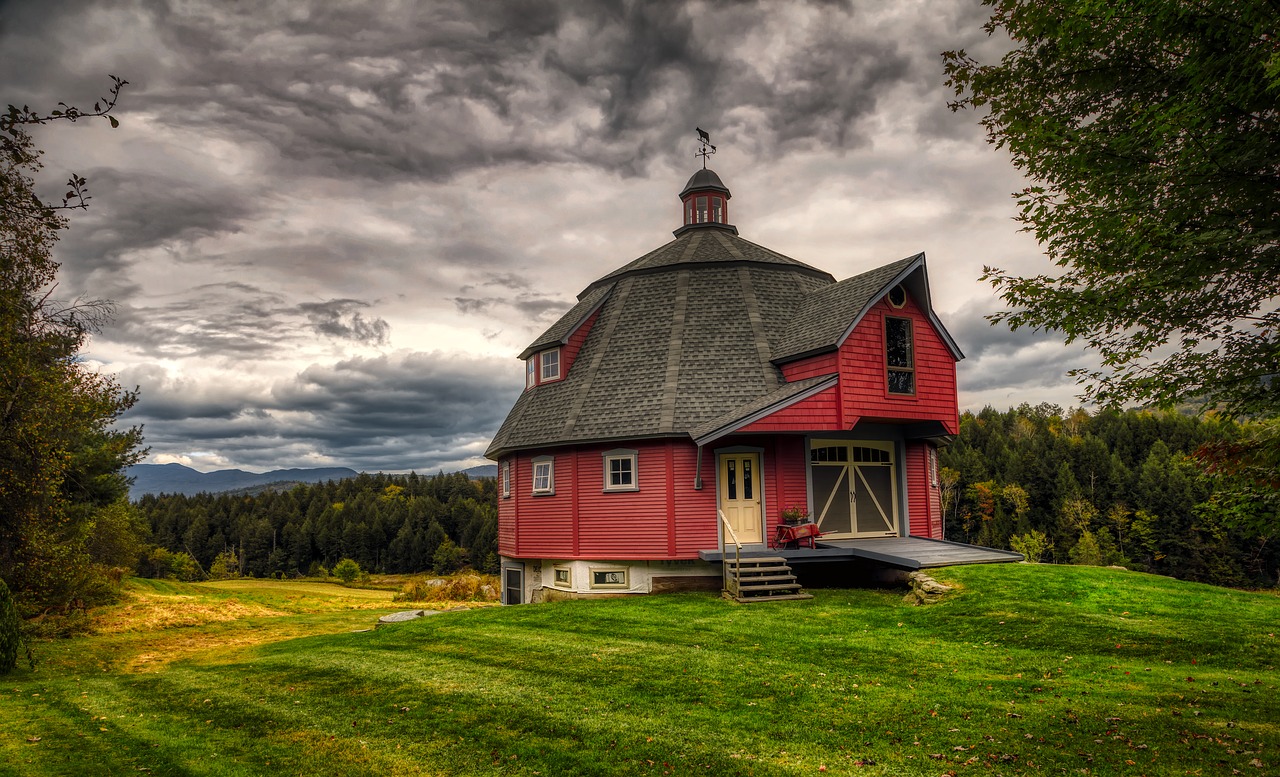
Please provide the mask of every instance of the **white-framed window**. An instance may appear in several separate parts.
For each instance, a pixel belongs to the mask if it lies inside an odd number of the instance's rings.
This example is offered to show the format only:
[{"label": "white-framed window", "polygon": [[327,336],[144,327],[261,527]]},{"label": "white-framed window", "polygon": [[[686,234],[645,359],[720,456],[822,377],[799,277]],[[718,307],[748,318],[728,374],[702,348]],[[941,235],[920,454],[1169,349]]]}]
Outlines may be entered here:
[{"label": "white-framed window", "polygon": [[590,567],[590,587],[594,589],[628,589],[628,569],[624,567]]},{"label": "white-framed window", "polygon": [[914,395],[916,391],[912,319],[886,316],[885,321],[886,360],[888,393],[899,395]]},{"label": "white-framed window", "polygon": [[556,348],[541,352],[540,356],[541,368],[541,382],[553,380],[557,380],[561,377],[560,362],[560,349]]},{"label": "white-framed window", "polygon": [[939,485],[938,456],[937,449],[931,445],[928,448],[928,459],[930,479],[930,483],[933,488],[937,488]]},{"label": "white-framed window", "polygon": [[540,456],[532,459],[532,494],[537,495],[554,494],[554,456]]},{"label": "white-framed window", "polygon": [[604,491],[638,491],[638,451],[618,449],[604,452],[603,457],[603,465]]},{"label": "white-framed window", "polygon": [[526,361],[526,388],[534,387],[537,383],[537,355],[529,357]]},{"label": "white-framed window", "polygon": [[566,588],[572,588],[572,571],[571,567],[563,565],[557,565],[553,567],[553,585],[557,587]]},{"label": "white-framed window", "polygon": [[501,465],[501,470],[500,474],[501,482],[501,494],[502,498],[510,498],[511,494],[510,461],[503,461]]}]

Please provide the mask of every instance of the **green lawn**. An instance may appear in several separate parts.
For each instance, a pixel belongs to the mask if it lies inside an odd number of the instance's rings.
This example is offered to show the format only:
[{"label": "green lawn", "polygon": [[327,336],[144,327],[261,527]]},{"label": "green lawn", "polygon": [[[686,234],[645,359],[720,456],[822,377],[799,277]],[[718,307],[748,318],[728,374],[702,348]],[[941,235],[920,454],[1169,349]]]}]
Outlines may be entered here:
[{"label": "green lawn", "polygon": [[[918,609],[901,604],[901,591],[819,590],[812,601],[738,605],[706,594],[584,601],[450,613],[363,633],[351,633],[381,612],[285,603],[289,594],[186,586],[175,593],[282,612],[157,631],[125,631],[37,646],[47,663],[0,679],[0,768],[19,774],[753,774],[1189,774],[1280,774],[1280,701],[1275,664],[1280,663],[1280,598],[1113,570],[1061,566],[1000,565],[939,570],[936,576],[962,585],[942,603]],[[134,660],[157,638],[189,632],[196,646],[151,664]]]}]

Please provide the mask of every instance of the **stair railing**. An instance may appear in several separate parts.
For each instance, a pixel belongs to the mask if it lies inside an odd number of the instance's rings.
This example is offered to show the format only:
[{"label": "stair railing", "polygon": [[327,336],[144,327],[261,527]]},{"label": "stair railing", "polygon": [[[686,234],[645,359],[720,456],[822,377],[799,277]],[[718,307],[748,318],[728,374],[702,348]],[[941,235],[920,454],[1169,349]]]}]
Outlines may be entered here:
[{"label": "stair railing", "polygon": [[[725,537],[732,540],[735,551],[735,565],[740,575],[741,569],[741,550],[742,546],[723,511],[718,508],[717,513],[724,530]],[[736,597],[738,593],[736,586],[732,589],[729,585],[728,559],[727,553],[722,555],[722,576],[725,591]]]}]

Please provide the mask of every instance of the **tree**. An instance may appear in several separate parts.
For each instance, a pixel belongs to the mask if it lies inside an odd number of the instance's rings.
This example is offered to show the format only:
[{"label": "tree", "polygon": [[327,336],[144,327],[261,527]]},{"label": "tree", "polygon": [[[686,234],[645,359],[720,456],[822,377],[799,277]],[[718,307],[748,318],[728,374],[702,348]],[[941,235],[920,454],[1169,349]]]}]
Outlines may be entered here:
[{"label": "tree", "polygon": [[1020,223],[1038,239],[1058,271],[1024,278],[990,267],[984,274],[1010,308],[990,317],[1009,326],[1053,330],[1098,351],[1102,368],[1074,371],[1085,399],[1105,405],[1136,402],[1169,405],[1195,397],[1235,413],[1280,414],[1280,183],[1280,45],[1280,7],[1266,0],[1139,0],[1120,4],[1080,0],[983,0],[994,8],[986,32],[1005,31],[1016,46],[996,64],[982,64],[961,50],[944,53],[947,82],[959,96],[952,108],[986,108],[982,123],[992,144],[1007,151],[1032,184],[1017,194]]},{"label": "tree", "polygon": [[119,503],[128,487],[120,470],[142,458],[140,429],[114,429],[114,421],[137,400],[136,392],[123,391],[110,377],[89,369],[78,356],[88,336],[109,317],[111,305],[100,301],[58,302],[54,297],[58,266],[51,251],[67,222],[65,211],[87,207],[89,197],[83,177],[71,175],[61,204],[48,205],[36,195],[32,176],[41,168],[41,153],[26,130],[53,121],[106,117],[115,127],[117,120],[109,114],[125,81],[114,77],[110,95],[86,112],[65,104],[46,115],[11,105],[0,119],[0,575],[10,586],[23,616],[89,602],[110,588],[103,563],[94,559],[93,547],[110,556],[129,544],[120,537],[94,539],[96,532],[116,532],[133,524]]},{"label": "tree", "polygon": [[333,567],[332,574],[342,580],[344,584],[349,584],[353,582],[363,574],[361,566],[355,561],[349,558],[343,558]]}]

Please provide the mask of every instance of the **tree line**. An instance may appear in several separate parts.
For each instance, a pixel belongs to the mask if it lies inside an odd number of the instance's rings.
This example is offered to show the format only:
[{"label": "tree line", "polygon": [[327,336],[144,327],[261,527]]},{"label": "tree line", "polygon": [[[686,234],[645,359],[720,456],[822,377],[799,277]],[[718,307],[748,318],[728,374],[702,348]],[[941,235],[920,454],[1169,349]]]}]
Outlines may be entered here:
[{"label": "tree line", "polygon": [[[254,494],[145,495],[134,505],[149,526],[154,547],[140,559],[139,573],[154,576],[242,575],[260,577],[325,575],[344,559],[354,560],[363,570],[388,573],[434,572],[445,575],[466,566],[493,574],[498,571],[496,485],[492,478],[473,480],[461,473],[430,476],[375,474]],[[184,556],[194,561],[195,570],[187,568]]]},{"label": "tree line", "polygon": [[987,407],[977,414],[963,413],[958,437],[939,457],[947,538],[991,547],[1010,548],[1045,562],[1113,565],[1220,585],[1252,587],[1277,585],[1280,550],[1273,541],[1277,530],[1273,504],[1246,501],[1242,518],[1238,491],[1257,492],[1253,480],[1242,484],[1206,465],[1204,451],[1257,436],[1253,427],[1209,414],[1195,417],[1170,411],[1063,410],[1055,405],[1025,405],[1003,412]]}]

